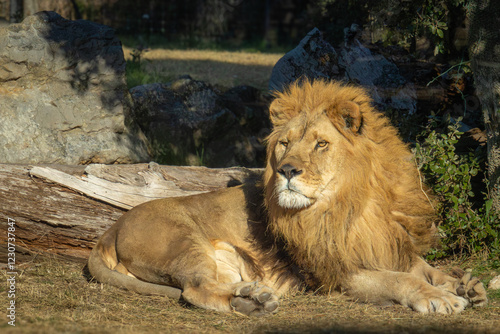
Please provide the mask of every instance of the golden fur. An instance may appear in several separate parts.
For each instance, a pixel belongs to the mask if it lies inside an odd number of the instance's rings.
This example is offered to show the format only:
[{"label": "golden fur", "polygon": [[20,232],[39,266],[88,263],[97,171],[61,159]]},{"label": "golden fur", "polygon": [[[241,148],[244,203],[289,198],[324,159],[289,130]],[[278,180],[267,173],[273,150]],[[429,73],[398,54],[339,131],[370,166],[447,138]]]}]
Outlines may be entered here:
[{"label": "golden fur", "polygon": [[479,281],[468,274],[455,279],[429,266],[420,256],[435,242],[434,214],[427,190],[423,187],[408,148],[397,136],[397,132],[383,115],[373,109],[369,98],[363,89],[324,81],[305,81],[291,85],[285,92],[278,93],[270,108],[270,117],[274,128],[268,139],[268,160],[263,178],[264,188],[252,183],[211,193],[181,198],[162,199],[143,204],[126,213],[99,240],[89,259],[89,270],[97,280],[141,293],[182,297],[190,303],[205,308],[254,315],[277,312],[279,295],[304,285],[325,291],[340,290],[355,299],[384,304],[396,302],[421,312],[458,313],[468,305],[484,305],[487,301],[485,289]]},{"label": "golden fur", "polygon": [[[358,268],[408,271],[412,265],[414,256],[426,252],[435,241],[434,212],[427,193],[422,187],[411,153],[405,144],[398,138],[396,130],[390,125],[387,118],[374,110],[365,91],[360,88],[316,81],[293,85],[284,93],[277,94],[277,99],[269,108],[275,129],[268,139],[268,162],[264,178],[266,189],[266,202],[273,231],[282,237],[300,253],[295,255],[300,262],[315,262],[317,269],[314,273],[319,276],[321,282],[331,288],[337,287],[346,274],[356,272]],[[341,170],[329,170],[328,173],[336,173],[341,180],[338,193],[333,198],[324,198],[314,206],[291,214],[276,203],[273,195],[277,164],[274,152],[280,133],[288,121],[302,113],[308,114],[305,122],[326,110],[333,124],[346,140],[341,152],[349,165]],[[346,127],[344,110],[331,107],[346,100],[355,102],[359,107],[359,129],[351,131]]]}]

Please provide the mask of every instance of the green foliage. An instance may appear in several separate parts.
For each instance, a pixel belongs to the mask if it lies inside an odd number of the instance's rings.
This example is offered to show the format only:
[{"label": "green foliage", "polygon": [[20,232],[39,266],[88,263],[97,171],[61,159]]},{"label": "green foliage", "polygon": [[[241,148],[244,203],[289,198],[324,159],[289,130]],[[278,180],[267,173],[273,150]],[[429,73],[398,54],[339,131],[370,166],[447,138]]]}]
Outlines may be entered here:
[{"label": "green foliage", "polygon": [[500,221],[498,216],[492,209],[492,201],[487,198],[483,201],[479,200],[474,201],[476,195],[473,190],[471,181],[480,171],[480,159],[475,153],[457,154],[455,145],[463,133],[458,130],[459,122],[448,126],[444,133],[438,133],[435,121],[421,136],[424,140],[416,145],[416,161],[426,181],[430,185],[440,201],[436,208],[437,212],[441,219],[439,230],[443,238],[443,248],[434,251],[428,256],[432,259],[452,255],[465,254],[463,255],[486,254],[497,261],[500,255]]},{"label": "green foliage", "polygon": [[[493,302],[494,301],[500,301],[500,290],[494,290],[490,289],[489,291],[488,289],[488,299]],[[486,287],[488,285],[484,283],[483,283]]]},{"label": "green foliage", "polygon": [[459,6],[463,5],[464,0],[442,0],[438,1],[430,0],[425,0],[417,12],[417,16],[415,18],[415,33],[419,33],[419,28],[431,34],[435,38],[436,42],[435,41],[434,55],[446,52],[444,41],[445,36],[444,31],[448,30],[448,25],[447,18],[449,14],[449,6]]},{"label": "green foliage", "polygon": [[373,15],[372,22],[381,26],[389,27],[390,29],[382,40],[387,43],[391,38],[396,37],[397,43],[415,47],[416,38],[420,36],[427,36],[432,38],[434,46],[434,55],[447,53],[450,43],[450,38],[453,38],[453,31],[448,34],[446,32],[449,28],[450,20],[465,15],[468,9],[468,0],[416,0],[411,2],[404,0],[383,0],[377,10],[373,10]]}]

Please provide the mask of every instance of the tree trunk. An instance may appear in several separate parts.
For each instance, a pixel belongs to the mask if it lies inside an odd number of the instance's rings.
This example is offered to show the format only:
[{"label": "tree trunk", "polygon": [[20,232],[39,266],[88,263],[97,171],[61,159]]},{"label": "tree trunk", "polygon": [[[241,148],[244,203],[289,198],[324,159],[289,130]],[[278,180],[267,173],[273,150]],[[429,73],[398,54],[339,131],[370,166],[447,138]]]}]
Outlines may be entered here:
[{"label": "tree trunk", "polygon": [[17,23],[22,21],[23,15],[23,0],[10,0],[9,21],[11,23]]},{"label": "tree trunk", "polygon": [[6,264],[10,246],[15,246],[17,263],[29,260],[36,254],[52,254],[79,261],[85,261],[98,238],[125,212],[131,207],[153,199],[175,196],[183,196],[225,188],[246,182],[255,182],[261,176],[261,170],[240,168],[214,169],[199,167],[160,166],[154,163],[148,164],[124,165],[54,166],[34,166],[0,164],[0,245],[0,262]]},{"label": "tree trunk", "polygon": [[473,0],[471,3],[471,22],[469,34],[470,55],[472,59],[472,65],[477,93],[482,105],[487,137],[488,163],[488,173],[490,197],[493,201],[493,206],[499,214],[500,212],[500,116],[499,112],[500,96],[500,22],[497,17],[500,12],[500,2],[487,0]]}]

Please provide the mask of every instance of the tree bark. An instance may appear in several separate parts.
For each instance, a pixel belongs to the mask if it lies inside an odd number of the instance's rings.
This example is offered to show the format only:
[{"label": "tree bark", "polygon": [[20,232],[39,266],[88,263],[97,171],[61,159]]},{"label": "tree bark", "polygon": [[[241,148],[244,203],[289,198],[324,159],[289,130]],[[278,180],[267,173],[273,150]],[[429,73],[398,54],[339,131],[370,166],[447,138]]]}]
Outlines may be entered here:
[{"label": "tree bark", "polygon": [[[85,261],[98,238],[125,212],[131,207],[153,199],[175,196],[184,196],[233,186],[246,182],[255,182],[260,178],[261,170],[240,168],[212,169],[201,167],[160,166],[154,163],[148,164],[124,165],[54,166],[36,166],[0,164],[0,263],[7,263],[8,244],[16,246],[16,263],[30,260],[37,254],[59,256],[78,261]],[[14,226],[15,230],[8,228]]]},{"label": "tree bark", "polygon": [[14,23],[21,22],[23,17],[23,1],[21,0],[10,0],[9,21],[10,23]]},{"label": "tree bark", "polygon": [[472,59],[472,66],[477,93],[482,105],[487,137],[488,163],[488,173],[490,197],[493,201],[493,206],[498,214],[500,211],[500,116],[499,112],[500,100],[500,47],[500,23],[498,19],[498,14],[500,11],[500,1],[478,0],[471,1],[471,22],[469,34],[470,55]]}]

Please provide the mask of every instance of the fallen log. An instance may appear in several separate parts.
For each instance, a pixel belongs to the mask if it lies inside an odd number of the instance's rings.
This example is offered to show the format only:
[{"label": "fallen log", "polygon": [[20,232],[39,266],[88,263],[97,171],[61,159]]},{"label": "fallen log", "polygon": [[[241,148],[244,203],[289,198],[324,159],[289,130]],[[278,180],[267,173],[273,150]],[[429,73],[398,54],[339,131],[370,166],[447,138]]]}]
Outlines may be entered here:
[{"label": "fallen log", "polygon": [[0,263],[6,263],[9,243],[15,246],[17,263],[27,261],[37,254],[49,254],[79,261],[84,261],[97,240],[125,211],[141,203],[155,199],[176,196],[185,196],[233,186],[246,182],[255,182],[263,172],[258,169],[235,168],[213,169],[198,167],[161,166],[155,163],[127,165],[51,166],[35,166],[0,164],[0,243],[5,246],[0,247]]}]

